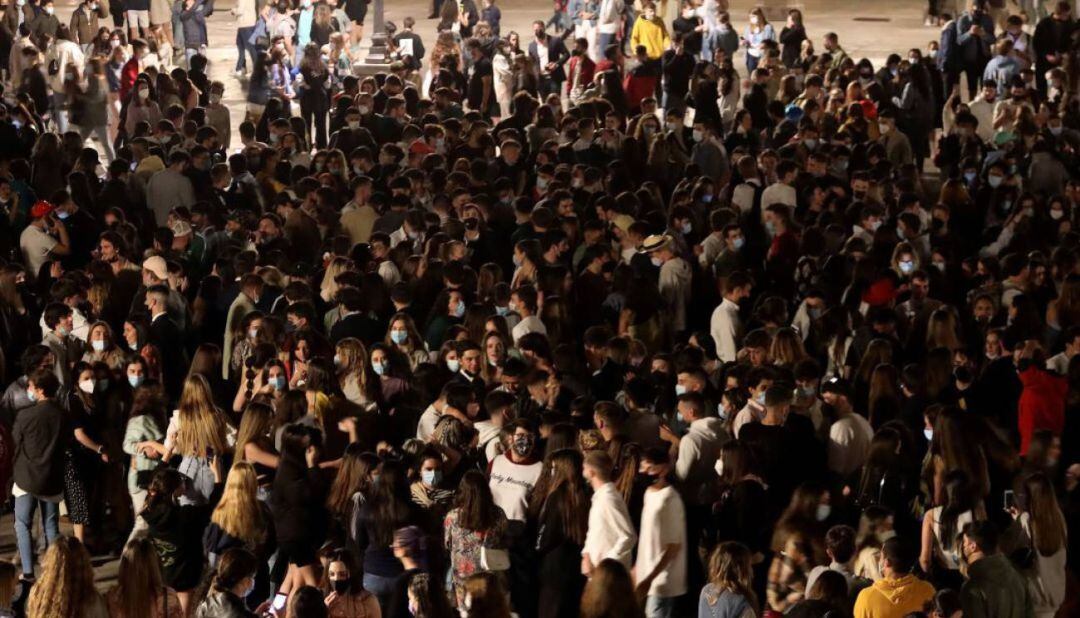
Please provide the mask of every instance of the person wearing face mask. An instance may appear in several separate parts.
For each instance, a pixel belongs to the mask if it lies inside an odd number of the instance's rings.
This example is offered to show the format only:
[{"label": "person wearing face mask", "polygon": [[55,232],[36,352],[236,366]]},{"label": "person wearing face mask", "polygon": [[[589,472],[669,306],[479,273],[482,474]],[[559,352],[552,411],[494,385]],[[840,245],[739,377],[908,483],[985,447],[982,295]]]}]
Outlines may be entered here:
[{"label": "person wearing face mask", "polygon": [[73,323],[73,310],[64,303],[54,302],[46,306],[44,312],[44,320],[48,331],[42,339],[42,344],[49,348],[54,359],[53,371],[63,386],[71,386],[71,370],[76,361],[81,357],[81,353],[84,343],[72,335]]},{"label": "person wearing face mask", "polygon": [[55,400],[61,383],[49,369],[38,369],[28,377],[27,394],[33,406],[22,410],[15,419],[11,434],[14,447],[13,468],[14,472],[15,528],[24,579],[34,580],[34,554],[32,536],[32,527],[35,510],[41,507],[46,540],[51,545],[59,536],[59,504],[64,486],[64,462],[63,451],[69,441],[70,432],[65,412]]},{"label": "person wearing face mask", "polygon": [[967,577],[961,588],[960,595],[964,616],[983,616],[999,618],[1016,618],[1032,615],[1032,600],[1026,578],[1019,573],[1009,558],[999,551],[1000,534],[996,525],[991,520],[967,523],[963,528],[961,553],[967,568]]},{"label": "person wearing face mask", "polygon": [[644,494],[639,540],[635,563],[637,596],[646,598],[646,615],[652,618],[675,618],[677,599],[687,592],[687,533],[683,500],[672,485],[673,471],[670,453],[663,447],[653,447],[645,451],[642,457],[639,472],[647,476],[650,483]]},{"label": "person wearing face mask", "polygon": [[330,590],[325,599],[328,618],[365,618],[381,615],[377,598],[371,593],[363,588],[360,576],[352,552],[347,549],[339,549],[332,553],[326,567],[326,577]]},{"label": "person wearing face mask", "polygon": [[658,290],[663,304],[670,317],[665,323],[669,330],[668,335],[672,337],[686,329],[687,310],[690,300],[691,267],[685,260],[676,254],[674,240],[671,236],[652,235],[645,239],[640,250],[649,256],[654,267],[659,269]]},{"label": "person wearing face mask", "polygon": [[99,30],[99,19],[110,17],[108,3],[100,0],[84,0],[76,8],[72,15],[69,27],[74,41],[81,46],[84,54],[89,54],[93,45],[93,41]]},{"label": "person wearing face mask", "polygon": [[516,421],[503,428],[510,436],[508,450],[492,459],[489,483],[494,504],[502,509],[509,521],[525,522],[529,494],[539,478],[542,468],[542,463],[536,456],[536,432],[527,421]]},{"label": "person wearing face mask", "polygon": [[442,455],[433,448],[428,448],[419,456],[419,479],[413,482],[410,487],[410,492],[414,503],[428,512],[433,519],[441,520],[453,505],[454,491],[444,486]]},{"label": "person wearing face mask", "polygon": [[894,109],[885,109],[878,113],[878,124],[880,136],[878,142],[884,147],[886,159],[895,166],[899,167],[910,164],[914,161],[914,152],[909,138],[896,127],[897,115]]},{"label": "person wearing face mask", "polygon": [[208,596],[199,604],[195,614],[198,618],[255,618],[256,614],[248,610],[244,601],[254,584],[258,562],[256,556],[247,550],[238,547],[228,550],[222,555],[215,571]]}]

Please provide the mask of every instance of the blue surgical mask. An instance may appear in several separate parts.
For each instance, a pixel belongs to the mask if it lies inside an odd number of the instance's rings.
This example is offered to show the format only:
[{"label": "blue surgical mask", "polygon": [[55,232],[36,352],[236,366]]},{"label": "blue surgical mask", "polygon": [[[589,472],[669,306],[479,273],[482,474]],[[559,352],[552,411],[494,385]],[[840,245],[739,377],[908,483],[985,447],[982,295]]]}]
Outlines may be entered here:
[{"label": "blue surgical mask", "polygon": [[32,390],[27,389],[27,397],[30,402],[35,402],[37,401],[37,397],[36,393]]},{"label": "blue surgical mask", "polygon": [[692,223],[688,221],[688,222],[683,223],[681,227],[681,231],[684,235],[692,233]]},{"label": "blue surgical mask", "polygon": [[457,373],[460,369],[460,361],[457,359],[446,359],[446,366],[449,371],[453,373]]},{"label": "blue surgical mask", "polygon": [[898,263],[899,268],[902,273],[906,275],[910,274],[914,271],[915,267],[914,262],[906,260]]},{"label": "blue surgical mask", "polygon": [[271,378],[271,384],[275,390],[280,391],[285,389],[287,382],[284,376],[279,375]]},{"label": "blue surgical mask", "polygon": [[755,400],[756,402],[763,406],[765,405],[765,394],[766,393],[762,392],[757,395],[756,394]]},{"label": "blue surgical mask", "polygon": [[924,428],[923,433],[924,436],[928,442],[932,441],[933,436],[933,432],[934,433],[932,428]]},{"label": "blue surgical mask", "polygon": [[990,187],[995,188],[999,187],[1002,183],[1003,179],[1000,175],[989,175],[988,178],[988,183]]},{"label": "blue surgical mask", "polygon": [[441,470],[422,470],[421,473],[422,481],[426,484],[432,486],[438,485],[442,478],[442,474]]},{"label": "blue surgical mask", "polygon": [[770,221],[765,221],[765,225],[768,235],[773,236],[776,234],[776,227],[774,222]]},{"label": "blue surgical mask", "polygon": [[459,300],[455,306],[453,312],[454,317],[459,318],[463,317],[465,310],[465,306],[464,302]]},{"label": "blue surgical mask", "polygon": [[392,342],[399,345],[405,343],[408,339],[408,331],[404,330],[391,330],[390,334],[390,338]]},{"label": "blue surgical mask", "polygon": [[128,375],[127,378],[129,384],[132,388],[136,388],[143,384],[145,378],[141,375]]},{"label": "blue surgical mask", "polygon": [[57,210],[56,213],[57,213],[57,217],[62,220],[66,220],[69,216],[70,218],[70,213],[66,211]]},{"label": "blue surgical mask", "polygon": [[965,181],[969,184],[973,183],[977,177],[977,172],[965,172],[963,176],[964,176]]},{"label": "blue surgical mask", "polygon": [[496,306],[495,308],[497,316],[505,316],[509,314],[509,307],[503,306]]},{"label": "blue surgical mask", "polygon": [[372,369],[377,375],[382,376],[386,373],[387,367],[386,362],[372,362]]},{"label": "blue surgical mask", "polygon": [[734,250],[740,250],[744,247],[745,243],[745,238],[741,237],[734,239],[733,244]]}]

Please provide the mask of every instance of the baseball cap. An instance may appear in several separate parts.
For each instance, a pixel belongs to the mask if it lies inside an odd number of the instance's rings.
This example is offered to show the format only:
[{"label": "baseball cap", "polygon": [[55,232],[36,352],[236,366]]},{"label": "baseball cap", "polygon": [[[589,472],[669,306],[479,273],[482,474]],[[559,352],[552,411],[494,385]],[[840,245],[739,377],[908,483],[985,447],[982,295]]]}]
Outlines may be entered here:
[{"label": "baseball cap", "polygon": [[54,211],[56,207],[48,201],[42,200],[38,200],[33,206],[31,210],[31,217],[35,219],[45,217]]},{"label": "baseball cap", "polygon": [[159,256],[151,256],[142,263],[142,269],[149,271],[155,275],[158,279],[163,280],[167,279],[168,275],[167,266],[165,259]]}]

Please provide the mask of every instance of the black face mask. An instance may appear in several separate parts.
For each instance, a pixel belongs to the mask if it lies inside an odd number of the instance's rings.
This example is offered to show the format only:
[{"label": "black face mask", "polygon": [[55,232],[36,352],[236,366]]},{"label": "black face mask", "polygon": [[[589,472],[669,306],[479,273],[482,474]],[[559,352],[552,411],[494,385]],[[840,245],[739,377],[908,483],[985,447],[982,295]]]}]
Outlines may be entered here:
[{"label": "black face mask", "polygon": [[346,579],[341,580],[335,580],[331,582],[333,590],[339,595],[347,593],[350,587],[350,582]]}]

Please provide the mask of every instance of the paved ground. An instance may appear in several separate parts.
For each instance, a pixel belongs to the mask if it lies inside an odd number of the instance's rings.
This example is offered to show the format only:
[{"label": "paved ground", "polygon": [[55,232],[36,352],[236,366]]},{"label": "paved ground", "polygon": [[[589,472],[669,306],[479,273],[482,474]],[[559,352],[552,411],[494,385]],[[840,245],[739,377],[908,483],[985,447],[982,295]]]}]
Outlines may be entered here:
[{"label": "paved ground", "polygon": [[[817,47],[821,47],[822,34],[835,30],[840,36],[841,44],[853,59],[870,58],[877,66],[890,53],[900,53],[912,47],[925,48],[928,41],[939,38],[938,29],[922,26],[922,12],[926,2],[910,0],[850,2],[843,0],[806,0],[795,5],[803,10],[808,32]],[[235,0],[217,0],[216,11],[209,21],[211,77],[226,84],[225,103],[231,108],[234,132],[233,143],[240,143],[235,131],[244,117],[245,101],[242,83],[230,74],[236,59],[235,36],[236,24],[229,12]],[[525,0],[498,0],[503,14],[502,31],[531,32],[531,21],[550,17],[551,3]],[[387,0],[386,18],[399,24],[405,16],[412,16],[418,20],[417,31],[429,45],[435,38],[435,20],[423,19],[428,13],[428,4],[420,0]],[[0,557],[16,558],[12,515],[0,516]],[[106,589],[114,582],[117,560],[95,560],[99,586]],[[740,0],[731,3],[730,10],[736,27],[740,30],[745,26],[745,15],[756,3]],[[60,19],[66,24],[74,5],[70,0],[64,0],[58,11]],[[70,534],[70,526],[64,525],[61,529]],[[736,65],[743,66],[740,57]]]},{"label": "paved ground", "polygon": [[[792,4],[803,10],[808,31],[816,47],[821,48],[822,35],[829,31],[840,33],[842,45],[853,59],[870,58],[877,66],[890,53],[903,51],[916,46],[925,49],[927,42],[939,36],[938,29],[922,26],[922,13],[925,2],[911,0],[851,2],[844,0],[801,0]],[[232,109],[233,143],[239,143],[237,128],[244,117],[245,103],[243,84],[231,74],[237,55],[235,40],[236,23],[229,11],[236,0],[217,0],[215,12],[209,21],[211,77],[226,83],[225,103]],[[497,0],[502,12],[502,32],[530,33],[532,21],[551,17],[551,3],[543,1],[511,0]],[[429,50],[435,37],[436,20],[426,19],[429,0],[386,0],[386,18],[400,25],[405,16],[413,16],[418,22],[416,30],[428,44]],[[742,0],[733,0],[730,6],[733,22],[740,31],[745,26],[747,11],[758,3]],[[72,0],[63,0],[57,14],[65,24],[75,4]],[[741,57],[736,60],[737,66],[744,66]]]}]

